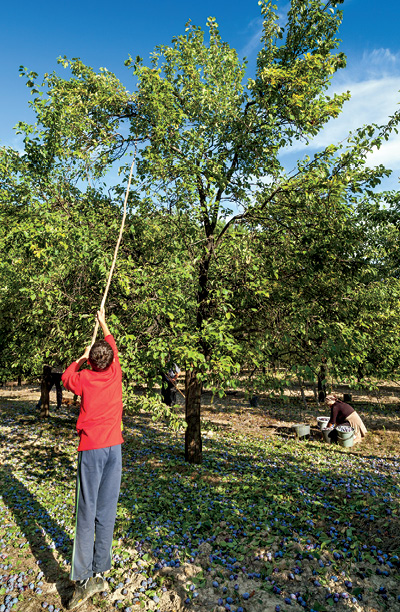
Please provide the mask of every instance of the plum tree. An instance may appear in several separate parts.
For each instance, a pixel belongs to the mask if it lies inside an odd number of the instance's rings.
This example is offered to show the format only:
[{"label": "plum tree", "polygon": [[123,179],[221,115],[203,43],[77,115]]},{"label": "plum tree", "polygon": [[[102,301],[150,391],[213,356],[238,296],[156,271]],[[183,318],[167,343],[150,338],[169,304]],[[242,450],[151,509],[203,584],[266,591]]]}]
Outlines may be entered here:
[{"label": "plum tree", "polygon": [[[286,173],[279,154],[297,140],[309,142],[331,118],[337,117],[350,93],[328,95],[327,90],[335,72],[347,64],[336,35],[342,18],[339,0],[292,0],[285,27],[280,25],[276,9],[268,0],[260,1],[263,29],[255,74],[246,78],[246,62],[221,38],[215,18],[208,18],[206,32],[189,22],[183,34],[156,48],[147,67],[139,56],[124,63],[133,72],[133,94],[106,68],[97,73],[78,59],[60,58],[59,63],[72,71],[69,79],[48,73],[40,85],[37,74],[22,68],[33,94],[32,104],[37,116],[36,127],[21,123],[18,128],[25,133],[24,165],[35,178],[35,186],[51,185],[51,198],[43,193],[38,199],[47,216],[77,228],[79,247],[58,239],[63,277],[72,279],[69,312],[87,313],[106,269],[109,242],[120,217],[119,201],[130,164],[124,164],[124,155],[132,156],[138,146],[137,168],[129,204],[128,227],[109,300],[114,324],[126,337],[126,374],[140,377],[146,366],[151,379],[170,353],[185,371],[186,459],[193,464],[202,462],[201,419],[201,395],[205,382],[215,393],[235,384],[242,364],[258,367],[277,349],[315,371],[329,347],[341,344],[324,340],[341,329],[331,297],[346,274],[354,274],[352,248],[363,243],[350,232],[341,236],[348,244],[345,261],[340,269],[332,264],[336,255],[323,234],[326,224],[337,234],[368,201],[378,202],[374,189],[387,171],[382,167],[368,169],[365,156],[384,141],[397,126],[399,114],[395,114],[384,127],[368,126],[357,131],[340,145],[331,145],[311,158],[299,162],[295,173]],[[119,162],[122,180],[109,193],[102,177]],[[82,272],[83,292],[76,292],[76,269]],[[80,319],[74,330],[80,338],[87,321]],[[309,352],[312,361],[303,360],[307,346],[318,347]],[[307,291],[300,300],[303,284]]]}]

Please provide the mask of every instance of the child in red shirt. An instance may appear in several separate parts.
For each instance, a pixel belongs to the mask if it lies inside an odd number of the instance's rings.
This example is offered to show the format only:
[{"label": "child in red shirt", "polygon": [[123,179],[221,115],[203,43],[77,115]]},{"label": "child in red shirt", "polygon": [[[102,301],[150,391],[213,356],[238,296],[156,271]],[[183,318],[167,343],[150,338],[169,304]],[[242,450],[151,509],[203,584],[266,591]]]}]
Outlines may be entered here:
[{"label": "child in red shirt", "polygon": [[[81,358],[70,365],[62,376],[63,386],[81,397],[81,407],[76,427],[79,435],[77,483],[76,492],[76,523],[71,572],[71,579],[76,581],[75,590],[68,604],[69,611],[79,605],[94,593],[104,590],[105,585],[103,575],[111,566],[111,548],[120,486],[122,462],[121,457],[121,445],[123,441],[121,431],[122,409],[122,374],[115,341],[109,330],[105,320],[104,308],[96,314],[104,335],[104,340],[95,342],[92,347],[87,348]],[[79,372],[80,368],[87,359],[92,369]]]}]

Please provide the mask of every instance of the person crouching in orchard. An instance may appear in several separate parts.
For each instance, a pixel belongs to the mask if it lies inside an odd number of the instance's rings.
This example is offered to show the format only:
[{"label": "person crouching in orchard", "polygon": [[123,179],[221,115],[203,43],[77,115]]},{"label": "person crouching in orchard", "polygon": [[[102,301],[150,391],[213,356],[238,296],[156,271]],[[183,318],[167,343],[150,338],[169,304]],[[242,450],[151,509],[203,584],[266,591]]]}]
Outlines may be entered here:
[{"label": "person crouching in orchard", "polygon": [[[111,549],[121,478],[121,445],[123,441],[121,432],[122,410],[122,375],[115,341],[109,330],[105,320],[104,308],[96,314],[104,335],[104,340],[95,342],[92,347],[88,347],[80,358],[69,366],[62,376],[63,386],[81,397],[81,406],[76,428],[79,435],[77,480],[76,491],[76,521],[70,580],[75,580],[75,590],[67,606],[70,611],[95,593],[105,589],[104,573],[111,568]],[[79,370],[86,360],[92,369]]]},{"label": "person crouching in orchard", "polygon": [[348,404],[338,399],[334,394],[326,395],[325,403],[331,410],[330,419],[328,425],[330,427],[343,424],[345,423],[350,425],[354,430],[354,443],[360,442],[367,432],[367,430],[362,420],[356,411]]}]

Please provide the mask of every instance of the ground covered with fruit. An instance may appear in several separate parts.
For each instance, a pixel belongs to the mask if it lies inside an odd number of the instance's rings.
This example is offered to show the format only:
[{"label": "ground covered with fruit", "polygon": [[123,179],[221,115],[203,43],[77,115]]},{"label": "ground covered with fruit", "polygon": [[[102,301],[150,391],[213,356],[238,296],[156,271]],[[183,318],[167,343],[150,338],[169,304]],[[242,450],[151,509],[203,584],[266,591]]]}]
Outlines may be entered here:
[{"label": "ground covered with fruit", "polygon": [[[400,611],[400,463],[399,450],[400,422],[398,405],[357,408],[369,430],[369,439],[358,448],[349,449],[323,443],[313,426],[311,439],[296,442],[289,428],[297,408],[289,402],[280,404],[262,401],[257,408],[249,408],[244,398],[234,396],[216,404],[206,402],[203,446],[204,460],[201,466],[186,465],[183,455],[183,434],[170,432],[164,423],[156,423],[145,413],[124,417],[124,465],[113,552],[113,568],[107,576],[107,589],[78,608],[83,612],[102,610],[178,612],[271,612],[351,610],[359,612]],[[49,421],[39,421],[33,397],[2,391],[0,399],[1,416],[0,521],[0,611],[49,612],[63,611],[73,588],[68,578],[74,530],[74,506],[77,439],[75,433],[76,409],[64,405],[60,411],[52,407]],[[325,413],[316,407],[302,413],[302,420],[315,426],[315,415]]]}]

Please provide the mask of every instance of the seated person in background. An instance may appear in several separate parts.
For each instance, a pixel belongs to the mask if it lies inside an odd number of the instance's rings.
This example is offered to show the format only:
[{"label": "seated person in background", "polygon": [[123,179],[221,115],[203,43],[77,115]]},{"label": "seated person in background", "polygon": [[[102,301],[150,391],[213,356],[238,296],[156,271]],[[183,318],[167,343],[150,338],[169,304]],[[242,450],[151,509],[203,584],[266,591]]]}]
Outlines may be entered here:
[{"label": "seated person in background", "polygon": [[350,425],[354,430],[354,443],[360,442],[367,432],[365,425],[356,411],[348,404],[340,400],[333,394],[326,395],[325,404],[330,407],[331,411],[329,422],[327,426],[330,427],[345,424]]}]

